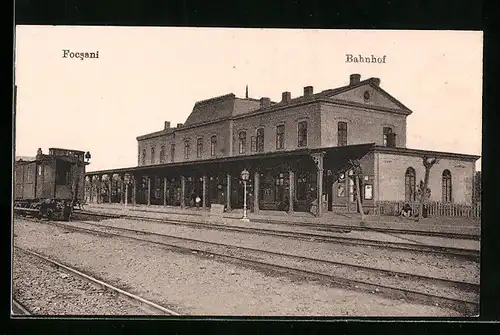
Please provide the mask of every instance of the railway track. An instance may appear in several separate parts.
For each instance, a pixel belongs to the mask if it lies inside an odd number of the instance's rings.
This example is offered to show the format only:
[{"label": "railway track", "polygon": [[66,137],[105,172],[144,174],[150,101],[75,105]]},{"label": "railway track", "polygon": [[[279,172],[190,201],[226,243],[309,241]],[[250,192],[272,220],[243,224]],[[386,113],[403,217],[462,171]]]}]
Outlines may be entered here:
[{"label": "railway track", "polygon": [[292,226],[308,228],[313,228],[322,231],[330,231],[334,232],[340,229],[348,229],[358,231],[370,231],[395,234],[406,235],[426,236],[447,238],[454,239],[476,240],[480,240],[480,235],[444,232],[435,232],[418,230],[414,230],[391,228],[384,228],[366,227],[335,224],[325,224],[284,222],[273,220],[254,219],[253,222],[269,223],[279,225]]},{"label": "railway track", "polygon": [[[133,215],[114,215],[86,212],[77,212],[78,214],[106,218],[126,218],[136,220],[155,222],[193,227],[213,230],[239,232],[262,235],[270,235],[297,239],[302,240],[311,240],[325,242],[340,243],[350,245],[357,245],[396,250],[406,250],[414,252],[443,254],[457,256],[479,261],[480,253],[476,250],[420,244],[413,242],[407,243],[382,241],[358,238],[346,237],[312,233],[287,231],[252,227],[239,227],[213,223],[207,223],[189,222],[178,220],[146,218]],[[341,229],[337,232],[340,233]]]},{"label": "railway track", "polygon": [[[427,236],[440,237],[454,239],[480,240],[480,234],[474,234],[454,233],[446,232],[435,232],[418,230],[400,229],[388,227],[381,228],[371,227],[365,227],[349,225],[335,224],[307,223],[290,222],[277,220],[261,219],[252,219],[253,222],[272,224],[282,227],[284,226],[293,227],[313,228],[321,231],[338,232],[345,230],[368,231],[373,231],[378,232],[408,235]],[[134,209],[135,212],[149,212],[168,215],[168,212],[156,211],[148,211],[140,209]],[[183,215],[194,216],[202,216],[198,214],[188,213],[183,213]],[[109,217],[115,217],[120,215],[102,214],[105,215],[109,215]],[[342,220],[334,220],[337,222],[342,222]],[[93,211],[88,213],[94,213]]]},{"label": "railway track", "polygon": [[[14,245],[14,248],[26,254],[30,255],[63,271],[70,275],[74,276],[92,284],[101,287],[106,290],[113,292],[115,296],[123,299],[138,307],[145,312],[151,315],[172,315],[176,316],[180,314],[162,306],[114,286],[68,265],[66,265],[52,259],[34,251],[30,250]],[[13,312],[14,308],[24,314],[29,314],[28,310],[22,305],[13,298]]]},{"label": "railway track", "polygon": [[[91,229],[69,223],[50,222],[50,224],[71,230],[85,233],[118,237],[152,244],[187,253],[195,253],[202,256],[215,257],[240,265],[290,276],[305,278],[334,286],[361,291],[366,291],[394,299],[403,299],[429,305],[437,305],[454,309],[466,315],[475,315],[478,310],[477,298],[479,293],[479,284],[430,277],[402,272],[391,271],[300,256],[206,241],[179,237],[168,235],[131,229],[112,227],[95,223],[83,222],[75,222],[74,224],[91,226],[97,229]],[[138,233],[144,237],[137,237]]]},{"label": "railway track", "polygon": [[13,297],[12,302],[11,311],[12,315],[18,316],[21,315],[27,316],[31,315],[31,314],[26,307],[15,299]]}]

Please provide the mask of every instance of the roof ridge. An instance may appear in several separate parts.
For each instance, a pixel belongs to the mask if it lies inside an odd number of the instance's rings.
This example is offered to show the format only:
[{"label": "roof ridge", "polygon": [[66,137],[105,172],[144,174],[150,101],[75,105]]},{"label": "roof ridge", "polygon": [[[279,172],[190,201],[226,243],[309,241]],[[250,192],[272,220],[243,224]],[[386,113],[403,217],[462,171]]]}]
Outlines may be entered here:
[{"label": "roof ridge", "polygon": [[195,102],[195,105],[205,104],[209,102],[212,102],[218,100],[222,100],[231,97],[235,97],[234,93],[228,93],[223,95],[222,95],[206,99]]}]

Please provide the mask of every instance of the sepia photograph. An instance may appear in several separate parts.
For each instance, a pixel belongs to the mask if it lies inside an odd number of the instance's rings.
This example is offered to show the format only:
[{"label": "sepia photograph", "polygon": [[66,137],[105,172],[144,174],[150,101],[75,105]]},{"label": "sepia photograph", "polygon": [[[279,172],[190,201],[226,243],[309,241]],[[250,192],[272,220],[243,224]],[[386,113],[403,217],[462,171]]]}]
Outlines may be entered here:
[{"label": "sepia photograph", "polygon": [[13,127],[11,317],[129,316],[198,317],[258,316],[271,317],[479,317],[480,294],[483,35],[481,31],[286,29],[19,25],[15,29]]}]

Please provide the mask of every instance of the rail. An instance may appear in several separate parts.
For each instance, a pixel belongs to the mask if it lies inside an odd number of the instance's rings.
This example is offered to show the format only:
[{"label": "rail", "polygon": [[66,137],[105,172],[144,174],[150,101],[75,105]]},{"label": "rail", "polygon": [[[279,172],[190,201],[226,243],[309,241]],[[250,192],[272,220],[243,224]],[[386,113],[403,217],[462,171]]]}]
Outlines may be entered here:
[{"label": "rail", "polygon": [[58,262],[36,252],[14,245],[14,248],[18,249],[25,253],[35,257],[47,263],[49,263],[59,268],[68,273],[84,280],[91,283],[96,284],[115,293],[136,303],[154,312],[165,315],[172,315],[176,316],[180,314],[174,311],[159,305],[155,303],[121,289],[100,280],[82,272],[76,269]]},{"label": "rail", "polygon": [[[211,255],[241,265],[261,268],[288,275],[292,274],[299,277],[303,277],[329,284],[359,291],[368,291],[372,293],[376,292],[380,295],[390,298],[407,299],[421,303],[448,307],[470,315],[477,313],[478,304],[472,300],[442,296],[427,292],[431,283],[469,291],[478,291],[478,284],[423,276],[409,273],[405,273],[336,262],[268,251],[226,244],[168,235],[145,231],[114,227],[87,222],[78,222],[82,224],[94,226],[106,229],[105,231],[80,227],[62,223],[53,223],[54,225],[77,231],[93,234],[100,234],[105,233],[112,236],[145,242],[177,250],[200,255]],[[427,290],[409,289],[387,285],[361,279],[350,278],[313,271],[284,265],[274,262],[270,262],[254,259],[257,257],[248,257],[247,253],[256,253],[254,252],[284,257],[305,261],[319,262],[337,267],[341,266],[355,269],[355,273],[362,271],[376,272],[388,276],[394,276],[400,280],[419,280],[426,284]],[[152,235],[167,238],[172,238],[187,242],[183,245],[134,236],[122,233],[127,231],[131,234]],[[207,250],[209,245],[223,249]],[[234,253],[239,250],[244,251],[240,256]],[[109,231],[118,229],[121,233]],[[200,243],[206,246],[195,246]]]}]

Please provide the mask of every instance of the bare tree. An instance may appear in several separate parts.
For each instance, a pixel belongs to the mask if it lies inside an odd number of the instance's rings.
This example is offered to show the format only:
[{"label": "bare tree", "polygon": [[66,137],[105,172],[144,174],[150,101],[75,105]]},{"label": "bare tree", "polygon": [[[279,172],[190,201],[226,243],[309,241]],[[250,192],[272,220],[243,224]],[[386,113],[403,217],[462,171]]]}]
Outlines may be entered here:
[{"label": "bare tree", "polygon": [[420,181],[419,190],[418,190],[420,198],[419,205],[419,210],[417,218],[417,221],[421,219],[423,214],[423,207],[426,200],[430,195],[430,190],[428,186],[430,171],[434,164],[438,162],[438,158],[432,158],[425,155],[422,159],[425,170],[424,182]]},{"label": "bare tree", "polygon": [[359,160],[355,159],[357,160],[349,160],[349,163],[350,167],[353,171],[353,177],[355,182],[356,192],[357,206],[359,211],[361,215],[362,222],[365,218],[364,214],[364,210],[362,206],[361,197],[360,182],[360,178],[362,178],[363,174],[363,173]]}]

